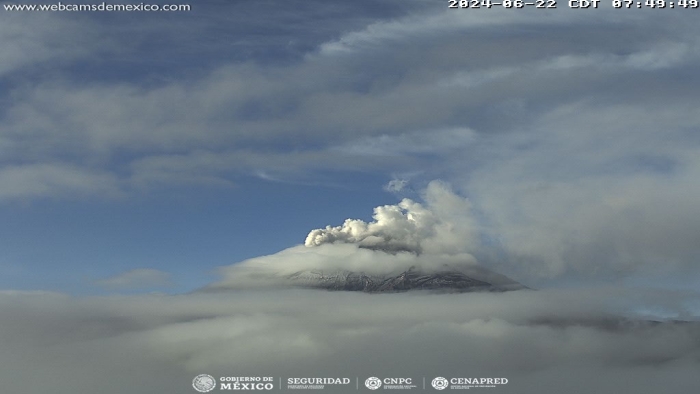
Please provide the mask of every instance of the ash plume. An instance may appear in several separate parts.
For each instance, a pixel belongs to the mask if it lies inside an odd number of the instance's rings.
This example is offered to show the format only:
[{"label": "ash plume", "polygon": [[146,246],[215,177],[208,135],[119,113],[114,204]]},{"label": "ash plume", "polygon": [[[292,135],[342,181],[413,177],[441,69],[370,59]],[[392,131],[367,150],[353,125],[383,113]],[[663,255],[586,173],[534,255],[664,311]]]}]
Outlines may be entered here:
[{"label": "ash plume", "polygon": [[406,198],[396,205],[385,205],[374,208],[373,220],[369,223],[359,219],[347,219],[341,226],[326,226],[325,228],[312,230],[305,239],[305,246],[314,247],[326,244],[353,244],[361,248],[382,251],[394,254],[398,252],[408,252],[418,255],[425,253],[437,254],[442,253],[453,254],[468,251],[469,246],[473,246],[475,237],[473,221],[470,216],[470,205],[467,200],[455,194],[446,183],[434,181],[428,185],[424,194],[425,205]]}]

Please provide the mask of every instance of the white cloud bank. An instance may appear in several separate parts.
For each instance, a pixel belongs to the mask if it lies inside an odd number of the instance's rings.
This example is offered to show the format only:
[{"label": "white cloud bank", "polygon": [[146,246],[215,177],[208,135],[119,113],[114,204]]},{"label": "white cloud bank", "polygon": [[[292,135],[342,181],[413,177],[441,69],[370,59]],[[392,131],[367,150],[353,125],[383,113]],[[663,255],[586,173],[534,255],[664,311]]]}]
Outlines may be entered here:
[{"label": "white cloud bank", "polygon": [[525,394],[532,393],[689,393],[697,388],[700,378],[696,372],[700,362],[700,338],[697,324],[656,324],[615,320],[611,315],[644,299],[648,306],[686,314],[687,293],[647,293],[601,288],[588,290],[436,295],[403,293],[378,295],[307,290],[279,291],[235,291],[230,293],[76,298],[51,293],[0,293],[0,344],[0,378],[7,393],[116,394],[166,392],[176,394],[191,394],[191,379],[202,372],[218,376],[333,377],[366,378],[370,376],[429,378],[437,376],[470,377],[507,377],[510,383],[492,392]]}]

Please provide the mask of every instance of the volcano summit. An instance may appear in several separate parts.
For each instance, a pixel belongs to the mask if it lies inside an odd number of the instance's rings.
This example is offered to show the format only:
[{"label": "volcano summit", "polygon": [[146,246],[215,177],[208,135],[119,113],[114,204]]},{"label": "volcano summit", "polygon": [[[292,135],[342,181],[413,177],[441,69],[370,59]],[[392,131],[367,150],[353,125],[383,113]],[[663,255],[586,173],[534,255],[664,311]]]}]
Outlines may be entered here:
[{"label": "volcano summit", "polygon": [[315,288],[338,291],[357,291],[371,293],[400,292],[415,290],[427,290],[444,292],[505,291],[527,289],[527,287],[504,276],[479,268],[471,267],[469,272],[448,267],[432,272],[425,271],[411,266],[408,270],[392,275],[367,274],[363,272],[353,272],[345,270],[331,271],[313,270],[297,272],[287,276],[290,285],[297,287]]}]

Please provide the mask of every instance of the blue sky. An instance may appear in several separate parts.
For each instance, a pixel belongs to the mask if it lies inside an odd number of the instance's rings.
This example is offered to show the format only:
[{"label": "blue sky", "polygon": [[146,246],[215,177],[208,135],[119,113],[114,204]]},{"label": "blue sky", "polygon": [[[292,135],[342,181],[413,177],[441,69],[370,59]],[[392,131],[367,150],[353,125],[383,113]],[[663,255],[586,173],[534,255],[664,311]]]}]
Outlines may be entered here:
[{"label": "blue sky", "polygon": [[[698,110],[700,43],[694,10],[613,10],[608,4],[596,10],[571,10],[562,3],[557,10],[448,10],[446,2],[410,1],[197,1],[187,13],[1,13],[0,35],[3,45],[0,67],[0,288],[49,290],[80,294],[132,290],[102,287],[98,284],[131,271],[149,269],[161,283],[139,287],[139,291],[187,292],[214,280],[216,268],[301,244],[310,230],[352,218],[369,220],[374,206],[397,203],[404,196],[417,200],[430,180],[442,180],[471,202],[482,242],[471,251],[481,263],[532,285],[555,286],[572,281],[629,281],[643,283],[662,275],[669,284],[695,283],[700,276],[697,260],[700,182],[700,117]],[[391,180],[406,182],[403,191],[384,190]]]}]

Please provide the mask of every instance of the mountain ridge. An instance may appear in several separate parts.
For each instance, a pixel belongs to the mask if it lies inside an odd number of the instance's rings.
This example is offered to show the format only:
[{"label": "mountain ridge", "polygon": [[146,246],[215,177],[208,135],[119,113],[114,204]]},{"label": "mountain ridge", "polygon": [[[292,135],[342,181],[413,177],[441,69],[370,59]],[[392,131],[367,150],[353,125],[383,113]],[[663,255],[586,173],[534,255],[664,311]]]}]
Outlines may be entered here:
[{"label": "mountain ridge", "polygon": [[354,272],[346,270],[330,271],[316,270],[300,271],[286,276],[295,286],[340,291],[356,291],[370,293],[402,292],[414,290],[424,290],[448,292],[475,292],[479,291],[498,292],[525,289],[529,288],[511,279],[484,269],[472,270],[472,275],[456,269],[446,268],[432,272],[428,272],[412,266],[408,269],[397,274],[378,275],[361,272]]}]

